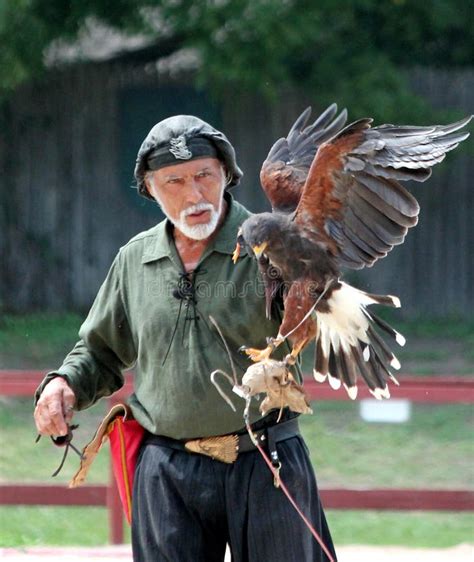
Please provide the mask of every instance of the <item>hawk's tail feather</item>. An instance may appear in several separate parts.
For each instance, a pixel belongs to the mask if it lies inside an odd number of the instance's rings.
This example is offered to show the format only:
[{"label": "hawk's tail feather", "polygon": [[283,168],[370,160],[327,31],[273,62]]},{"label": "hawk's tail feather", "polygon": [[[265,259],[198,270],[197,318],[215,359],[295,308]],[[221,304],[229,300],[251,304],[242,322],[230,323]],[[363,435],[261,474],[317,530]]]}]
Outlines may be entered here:
[{"label": "hawk's tail feather", "polygon": [[345,283],[341,282],[326,300],[324,312],[316,310],[317,328],[314,368],[313,373],[316,380],[320,382],[327,380],[332,388],[338,389],[342,383],[351,399],[355,399],[357,395],[357,381],[362,378],[376,399],[390,398],[387,381],[398,384],[390,369],[400,369],[400,363],[378,331],[390,336],[400,345],[404,345],[406,339],[383,320],[368,310],[368,306],[375,304],[400,307],[399,298],[389,295],[375,295],[363,292]]},{"label": "hawk's tail feather", "polygon": [[405,346],[406,340],[404,336],[395,330],[386,322],[371,311],[370,312],[364,309],[364,312],[370,320],[374,322],[377,326],[394,339],[401,346]]}]

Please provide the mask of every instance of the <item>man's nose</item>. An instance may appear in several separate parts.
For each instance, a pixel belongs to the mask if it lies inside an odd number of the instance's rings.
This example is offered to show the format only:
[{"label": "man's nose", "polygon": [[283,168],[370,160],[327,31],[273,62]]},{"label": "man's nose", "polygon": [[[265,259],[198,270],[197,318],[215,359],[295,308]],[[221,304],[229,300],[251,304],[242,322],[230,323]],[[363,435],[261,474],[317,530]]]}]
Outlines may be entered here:
[{"label": "man's nose", "polygon": [[187,191],[187,198],[191,204],[196,204],[202,201],[203,197],[201,186],[194,180],[190,180]]}]

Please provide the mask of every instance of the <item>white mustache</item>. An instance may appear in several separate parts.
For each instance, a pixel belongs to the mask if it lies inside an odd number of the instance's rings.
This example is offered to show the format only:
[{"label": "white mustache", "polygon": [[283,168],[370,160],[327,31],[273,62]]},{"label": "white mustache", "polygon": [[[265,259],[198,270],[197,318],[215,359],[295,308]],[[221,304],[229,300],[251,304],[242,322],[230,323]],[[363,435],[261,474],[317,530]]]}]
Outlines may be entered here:
[{"label": "white mustache", "polygon": [[181,220],[192,214],[199,213],[197,212],[209,211],[213,212],[214,208],[212,204],[206,203],[201,203],[194,205],[182,211],[181,210],[180,216]]}]

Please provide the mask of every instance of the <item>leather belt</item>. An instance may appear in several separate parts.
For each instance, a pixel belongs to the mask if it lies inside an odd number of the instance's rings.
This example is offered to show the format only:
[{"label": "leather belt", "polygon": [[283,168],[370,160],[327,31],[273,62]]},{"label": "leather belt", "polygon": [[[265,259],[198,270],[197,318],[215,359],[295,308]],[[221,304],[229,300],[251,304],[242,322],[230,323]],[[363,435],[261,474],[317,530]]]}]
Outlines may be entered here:
[{"label": "leather belt", "polygon": [[[163,436],[148,434],[145,440],[145,444],[159,445],[177,450],[206,455],[222,462],[229,463],[234,463],[239,454],[257,450],[249,435],[246,433],[241,435],[237,434],[233,434],[221,436],[216,436],[182,441]],[[267,445],[270,455],[277,460],[276,443],[289,439],[300,434],[299,426],[297,417],[292,419],[275,424],[253,432],[255,439],[262,445]]]}]

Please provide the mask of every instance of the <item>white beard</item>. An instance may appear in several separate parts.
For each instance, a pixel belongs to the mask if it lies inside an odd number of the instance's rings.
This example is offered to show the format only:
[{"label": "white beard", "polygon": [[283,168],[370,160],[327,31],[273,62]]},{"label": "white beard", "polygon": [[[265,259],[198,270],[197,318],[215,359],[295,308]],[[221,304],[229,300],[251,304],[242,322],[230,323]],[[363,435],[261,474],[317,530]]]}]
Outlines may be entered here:
[{"label": "white beard", "polygon": [[[223,182],[221,196],[219,200],[219,206],[217,211],[211,203],[200,203],[187,208],[181,212],[179,218],[175,219],[169,215],[166,208],[158,197],[156,193],[154,195],[163,212],[166,216],[178,230],[187,237],[194,240],[204,240],[213,234],[218,224],[222,209],[223,201],[223,197],[222,195],[226,185]],[[203,224],[188,225],[186,221],[187,216],[194,213],[205,210],[210,211],[211,215],[209,221]]]},{"label": "white beard", "polygon": [[[182,211],[178,220],[174,220],[168,217],[177,229],[179,230],[187,237],[194,240],[202,240],[208,238],[216,229],[222,209],[222,197],[221,199],[217,211],[211,204],[205,203],[194,205]],[[196,213],[201,211],[210,211],[211,215],[209,221],[204,224],[188,225],[186,221],[186,217],[191,214]]]}]

